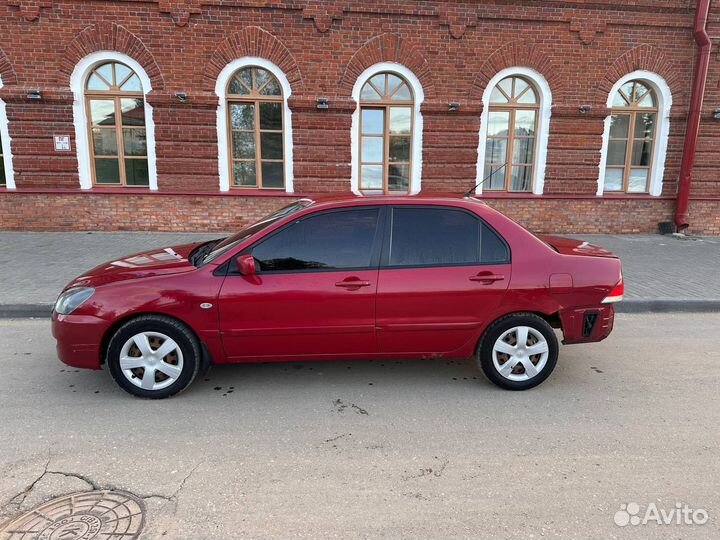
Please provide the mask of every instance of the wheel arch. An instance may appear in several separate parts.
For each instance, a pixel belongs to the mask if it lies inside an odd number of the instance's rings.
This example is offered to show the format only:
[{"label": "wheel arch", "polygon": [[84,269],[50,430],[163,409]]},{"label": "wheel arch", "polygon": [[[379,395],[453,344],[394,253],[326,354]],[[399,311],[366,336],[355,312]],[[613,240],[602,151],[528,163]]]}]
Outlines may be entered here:
[{"label": "wheel arch", "polygon": [[485,326],[476,341],[474,351],[476,355],[479,351],[483,340],[488,331],[492,326],[496,322],[507,317],[523,315],[534,315],[543,319],[553,328],[562,330],[562,323],[558,310],[550,313],[534,310],[517,309],[517,310],[510,311],[497,316]]}]

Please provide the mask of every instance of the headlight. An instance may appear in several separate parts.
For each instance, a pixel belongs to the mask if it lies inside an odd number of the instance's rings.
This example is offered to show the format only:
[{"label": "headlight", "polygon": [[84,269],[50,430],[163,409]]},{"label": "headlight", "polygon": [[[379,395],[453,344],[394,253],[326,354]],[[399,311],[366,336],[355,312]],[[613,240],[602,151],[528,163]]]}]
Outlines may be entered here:
[{"label": "headlight", "polygon": [[55,312],[62,315],[67,315],[71,313],[94,294],[95,289],[90,287],[73,287],[61,293],[57,299],[54,309]]}]

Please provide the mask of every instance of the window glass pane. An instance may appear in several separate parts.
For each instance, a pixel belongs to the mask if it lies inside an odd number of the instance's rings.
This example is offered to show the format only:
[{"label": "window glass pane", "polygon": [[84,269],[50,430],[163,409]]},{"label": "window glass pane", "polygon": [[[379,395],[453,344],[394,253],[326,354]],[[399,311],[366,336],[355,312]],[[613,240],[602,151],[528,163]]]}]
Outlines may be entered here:
[{"label": "window glass pane", "polygon": [[115,126],[115,106],[113,100],[102,100],[92,99],[90,102],[90,113],[92,124],[99,126]]},{"label": "window glass pane", "polygon": [[406,162],[410,161],[410,151],[411,141],[410,137],[398,137],[394,136],[390,137],[389,148],[389,162]]},{"label": "window glass pane", "polygon": [[144,159],[125,159],[125,163],[126,181],[127,185],[145,186],[149,185],[148,162]]},{"label": "window glass pane", "polygon": [[486,148],[485,161],[489,163],[502,163],[506,161],[507,143],[507,139],[488,139],[486,143]]},{"label": "window glass pane", "polygon": [[632,166],[649,166],[651,163],[653,141],[647,139],[633,140],[631,162]]},{"label": "window glass pane", "polygon": [[117,141],[117,133],[115,129],[101,128],[93,128],[92,132],[93,142],[93,151],[96,156],[117,156],[118,152]]},{"label": "window glass pane", "polygon": [[532,87],[526,90],[524,94],[523,94],[518,98],[517,102],[521,104],[537,104],[537,97],[535,92]]},{"label": "window glass pane", "polygon": [[281,86],[275,77],[272,77],[264,87],[260,91],[260,95],[266,95],[281,96],[282,94]]},{"label": "window glass pane", "polygon": [[518,136],[532,136],[535,132],[535,120],[536,112],[533,110],[515,110],[515,134]]},{"label": "window glass pane", "polygon": [[506,111],[490,111],[488,118],[488,136],[499,136],[508,137],[509,123],[510,113]]},{"label": "window glass pane", "polygon": [[90,75],[88,80],[87,87],[90,90],[97,90],[102,91],[109,90],[109,85],[97,75],[94,73]]},{"label": "window glass pane", "polygon": [[622,85],[620,90],[622,91],[626,99],[630,100],[631,102],[633,99],[633,93],[634,81],[630,81]]},{"label": "window glass pane", "polygon": [[375,134],[383,135],[384,131],[384,110],[380,109],[362,109],[362,116],[361,120],[362,126],[362,133],[370,135]]},{"label": "window glass pane", "polygon": [[361,92],[361,100],[368,100],[372,101],[381,99],[381,97],[370,84],[366,83],[363,88]]},{"label": "window glass pane", "polygon": [[516,98],[521,95],[524,90],[528,88],[528,84],[524,79],[517,77],[515,80],[514,97],[517,97]]},{"label": "window glass pane", "polygon": [[250,130],[254,129],[254,104],[237,104],[233,103],[230,106],[231,128],[234,129]]},{"label": "window glass pane", "polygon": [[411,107],[390,107],[390,133],[397,134],[410,134],[411,124]]},{"label": "window glass pane", "polygon": [[393,94],[397,90],[400,85],[404,84],[404,81],[399,77],[393,74],[388,74],[388,94]]},{"label": "window glass pane", "polygon": [[256,186],[256,170],[254,161],[233,162],[233,184],[236,186]]},{"label": "window glass pane", "polygon": [[142,92],[142,86],[140,80],[137,75],[134,74],[122,85],[121,90],[129,92]]},{"label": "window glass pane", "polygon": [[497,86],[509,97],[513,97],[512,86],[512,77],[508,77],[500,81]]},{"label": "window glass pane", "polygon": [[121,85],[125,80],[132,72],[128,67],[123,64],[116,63],[115,66],[116,81],[116,85]]},{"label": "window glass pane", "polygon": [[236,76],[243,85],[249,89],[253,89],[252,74],[252,67],[248,67],[240,70]]},{"label": "window glass pane", "polygon": [[115,85],[118,81],[115,80],[113,76],[113,67],[112,63],[106,63],[96,68],[96,73],[104,80],[111,85]]},{"label": "window glass pane", "polygon": [[512,166],[510,191],[514,191],[527,192],[531,191],[532,173],[532,166]]},{"label": "window glass pane", "polygon": [[125,155],[132,156],[147,156],[146,131],[144,128],[132,128],[130,129],[123,129],[123,143]]},{"label": "window glass pane", "polygon": [[403,84],[401,87],[392,97],[393,100],[397,100],[408,101],[412,100],[412,95],[409,87],[407,84]]},{"label": "window glass pane", "polygon": [[388,191],[398,191],[407,192],[409,188],[409,183],[410,165],[389,165],[388,182]]},{"label": "window glass pane", "polygon": [[630,170],[628,188],[628,192],[646,192],[647,190],[648,169],[636,169],[634,168]]},{"label": "window glass pane", "polygon": [[484,174],[482,181],[485,183],[483,185],[486,189],[493,190],[505,189],[505,168],[504,164],[492,165],[485,163]]},{"label": "window glass pane", "polygon": [[610,134],[610,138],[627,138],[628,134],[630,115],[626,114],[613,114],[611,117]]},{"label": "window glass pane", "polygon": [[260,89],[266,83],[274,77],[266,70],[261,68],[255,68],[255,88]]},{"label": "window glass pane", "polygon": [[284,186],[283,171],[283,162],[261,162],[262,172],[262,184],[263,188],[281,188]]},{"label": "window glass pane", "polygon": [[607,168],[605,172],[604,189],[606,191],[621,191],[623,184],[623,177],[624,169],[618,168]]},{"label": "window glass pane", "polygon": [[232,133],[233,145],[233,158],[238,159],[253,159],[256,157],[255,148],[255,132],[241,132],[235,131]]},{"label": "window glass pane", "polygon": [[[231,79],[228,89],[228,94],[241,95],[246,95],[250,93],[249,88],[243,84],[242,78],[239,73]],[[244,71],[240,73],[249,73],[249,71]]]},{"label": "window glass pane", "polygon": [[282,130],[282,104],[278,102],[272,103],[259,103],[260,111],[260,129],[277,130]]},{"label": "window glass pane", "polygon": [[366,268],[370,266],[373,243],[375,236],[379,211],[374,208],[329,213],[307,218],[290,226],[260,243],[252,249],[252,254],[258,262],[261,271],[278,271],[318,269]]},{"label": "window glass pane", "polygon": [[415,208],[394,208],[392,212],[392,229],[389,262],[390,266],[410,266],[456,264],[473,264],[479,262],[479,223],[477,219],[465,212],[445,209]]},{"label": "window glass pane", "polygon": [[651,138],[654,136],[655,113],[640,113],[635,116],[634,138],[644,138],[646,137]]},{"label": "window glass pane", "polygon": [[6,185],[6,178],[3,160],[1,156],[0,158],[0,185]]},{"label": "window glass pane", "polygon": [[95,158],[95,181],[99,184],[120,184],[119,169],[119,163],[117,159],[99,159]]},{"label": "window glass pane", "polygon": [[633,100],[638,100],[645,95],[648,91],[649,90],[647,86],[646,86],[642,83],[638,81],[635,81],[635,85],[634,87],[635,91],[635,95],[633,96]]},{"label": "window glass pane", "polygon": [[145,126],[144,104],[143,99],[121,99],[122,124],[128,126]]},{"label": "window glass pane", "polygon": [[628,103],[624,96],[618,91],[613,97],[612,104],[611,102],[612,107],[624,107],[628,106]]},{"label": "window glass pane", "polygon": [[361,189],[370,190],[374,190],[376,189],[383,190],[383,165],[362,165],[361,170]]},{"label": "window glass pane", "polygon": [[652,108],[656,107],[656,102],[654,93],[651,89],[650,91],[646,93],[643,97],[638,100],[638,106]]},{"label": "window glass pane", "polygon": [[533,159],[534,139],[528,138],[516,138],[513,144],[513,164],[533,164]]},{"label": "window glass pane", "polygon": [[283,146],[282,133],[261,133],[261,159],[266,159],[279,160],[283,159]]},{"label": "window glass pane", "polygon": [[372,77],[370,81],[375,88],[379,91],[382,96],[387,93],[385,80],[386,76],[383,72],[383,74],[379,74]]},{"label": "window glass pane", "polygon": [[496,86],[492,91],[491,94],[490,99],[490,103],[508,103],[508,100]]},{"label": "window glass pane", "polygon": [[499,263],[505,263],[509,261],[509,257],[508,248],[496,233],[483,223],[481,223],[481,245],[480,249],[481,255],[481,262],[486,264]]},{"label": "window glass pane", "polygon": [[608,146],[607,165],[624,165],[626,156],[627,141],[621,140],[610,140]]},{"label": "window glass pane", "polygon": [[366,137],[362,137],[361,162],[367,162],[382,163],[384,160],[384,139],[381,137]]}]

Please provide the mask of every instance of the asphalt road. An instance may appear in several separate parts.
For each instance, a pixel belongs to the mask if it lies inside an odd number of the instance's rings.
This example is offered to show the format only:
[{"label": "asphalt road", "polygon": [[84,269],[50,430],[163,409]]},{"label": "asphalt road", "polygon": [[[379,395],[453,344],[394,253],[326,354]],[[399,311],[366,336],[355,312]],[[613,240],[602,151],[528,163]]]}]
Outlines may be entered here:
[{"label": "asphalt road", "polygon": [[[140,401],[117,389],[107,372],[75,371],[57,362],[47,321],[0,320],[0,434],[0,523],[54,496],[97,488],[123,489],[144,499],[147,512],[142,538],[195,539],[454,538],[717,538],[720,533],[720,402],[720,357],[716,340],[720,315],[619,315],[614,333],[604,343],[562,347],[558,367],[549,380],[534,390],[515,394],[494,388],[469,361],[392,361],[249,365],[216,368],[182,395],[163,401]],[[643,511],[651,503],[668,512],[678,503],[706,511],[710,519],[703,525],[616,525],[613,518],[622,505],[635,502]]]}]

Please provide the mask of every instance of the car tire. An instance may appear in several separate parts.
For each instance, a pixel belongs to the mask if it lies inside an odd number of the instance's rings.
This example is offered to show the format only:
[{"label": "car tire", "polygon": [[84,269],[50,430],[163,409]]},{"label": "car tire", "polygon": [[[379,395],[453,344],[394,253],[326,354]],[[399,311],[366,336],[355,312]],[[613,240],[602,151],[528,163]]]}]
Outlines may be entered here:
[{"label": "car tire", "polygon": [[111,338],[107,348],[106,361],[112,376],[118,385],[129,393],[141,398],[160,399],[170,397],[186,389],[196,377],[202,363],[201,348],[196,336],[186,325],[172,318],[158,315],[144,315],[131,320],[122,325]]},{"label": "car tire", "polygon": [[[491,324],[485,332],[480,342],[476,356],[478,364],[488,379],[499,387],[510,390],[524,390],[532,388],[543,382],[552,372],[556,365],[559,348],[557,338],[553,329],[543,318],[531,313],[517,313],[502,317]],[[525,343],[520,342],[524,339]]]}]

